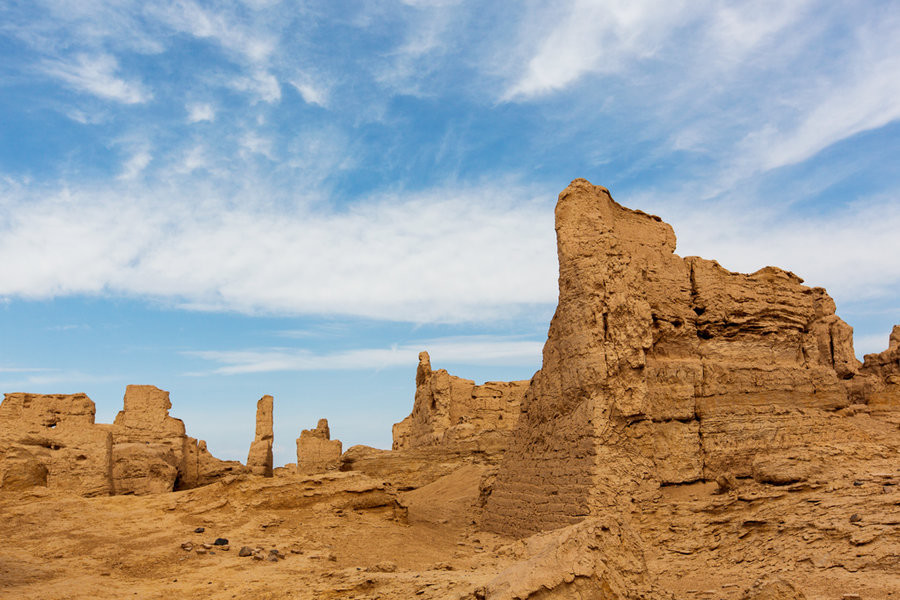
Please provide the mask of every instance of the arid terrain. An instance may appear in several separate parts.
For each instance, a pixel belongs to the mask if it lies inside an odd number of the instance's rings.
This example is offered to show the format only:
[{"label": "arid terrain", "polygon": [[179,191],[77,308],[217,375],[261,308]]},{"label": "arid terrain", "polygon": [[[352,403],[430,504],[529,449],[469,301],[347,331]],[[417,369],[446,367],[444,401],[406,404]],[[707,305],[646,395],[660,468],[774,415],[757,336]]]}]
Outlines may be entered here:
[{"label": "arid terrain", "polygon": [[676,256],[674,230],[657,217],[619,206],[604,188],[577,179],[561,193],[556,211],[560,296],[544,348],[542,367],[530,381],[479,384],[433,369],[427,352],[420,354],[412,413],[394,426],[392,451],[356,446],[344,450],[324,419],[297,439],[297,463],[275,468],[272,462],[272,396],[258,402],[256,434],[246,464],[216,459],[172,417],[169,394],[152,386],[129,386],[114,424],[95,424],[93,402],[84,395],[6,394],[0,412],[0,599],[153,598],[581,599],[900,600],[900,326],[890,334],[885,351],[856,360],[851,330],[824,289],[805,287],[797,275],[771,266],[749,275],[729,272],[712,260]]}]

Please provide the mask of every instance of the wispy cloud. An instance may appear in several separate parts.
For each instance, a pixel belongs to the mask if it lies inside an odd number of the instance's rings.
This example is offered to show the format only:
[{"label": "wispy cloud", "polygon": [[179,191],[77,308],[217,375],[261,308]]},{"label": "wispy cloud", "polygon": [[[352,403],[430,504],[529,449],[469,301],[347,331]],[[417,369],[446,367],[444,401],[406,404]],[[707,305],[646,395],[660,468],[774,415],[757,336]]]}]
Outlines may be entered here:
[{"label": "wispy cloud", "polygon": [[158,3],[146,8],[148,12],[177,31],[188,33],[198,38],[213,40],[223,48],[236,54],[243,59],[255,64],[263,63],[270,57],[277,45],[277,36],[260,27],[249,26],[239,14],[234,4],[224,3],[218,6],[218,10],[208,8],[190,0],[181,0],[177,2]]},{"label": "wispy cloud", "polygon": [[[433,339],[396,345],[388,348],[363,348],[330,353],[317,353],[309,350],[276,348],[260,350],[232,351],[205,351],[189,352],[184,354],[223,365],[213,370],[212,374],[233,375],[249,373],[287,371],[342,370],[378,369],[415,366],[419,352],[425,350],[429,352],[434,364],[525,365],[538,365],[540,359],[543,342],[514,338],[483,336],[470,336]],[[193,373],[193,375],[206,375],[210,373]]]},{"label": "wispy cloud", "polygon": [[290,84],[298,91],[305,102],[323,107],[327,107],[328,101],[328,90],[322,86],[315,83],[307,77],[290,79]]},{"label": "wispy cloud", "polygon": [[121,172],[118,177],[121,180],[130,180],[139,176],[150,163],[152,160],[152,156],[148,150],[138,150],[124,162]]},{"label": "wispy cloud", "polygon": [[529,59],[524,72],[503,94],[503,100],[532,97],[564,88],[588,73],[612,73],[620,71],[634,61],[653,56],[666,36],[694,13],[690,3],[677,1],[662,4],[648,0],[616,0],[601,2],[590,0],[573,0],[564,4],[558,14],[544,22],[551,28],[537,44],[535,53]]},{"label": "wispy cloud", "polygon": [[547,305],[555,300],[556,267],[550,204],[533,201],[534,191],[504,182],[468,188],[439,188],[416,194],[379,196],[346,211],[272,205],[266,183],[248,184],[239,204],[200,188],[135,193],[128,190],[68,190],[49,196],[5,196],[2,201],[14,217],[4,224],[0,241],[0,296],[29,297],[107,293],[157,297],[194,309],[287,314],[341,314],[413,322],[450,321],[509,318],[535,304]]},{"label": "wispy cloud", "polygon": [[39,68],[45,74],[58,79],[76,91],[89,93],[102,98],[128,104],[136,104],[149,101],[153,96],[140,81],[133,80],[129,81],[117,76],[118,66],[117,60],[110,54],[76,54],[72,59],[48,59],[41,62]]},{"label": "wispy cloud", "polygon": [[189,123],[207,122],[211,122],[215,120],[215,109],[212,104],[206,103],[194,103],[187,106],[187,110],[188,114],[187,119]]},{"label": "wispy cloud", "polygon": [[[98,376],[76,370],[64,369],[34,369],[0,368],[0,384],[0,388],[9,394],[11,390],[27,391],[31,393],[61,393],[56,389],[52,387],[61,384],[65,385],[114,381],[118,380],[117,376],[106,375]],[[75,390],[69,390],[64,393],[70,393]]]},{"label": "wispy cloud", "polygon": [[227,85],[236,90],[252,94],[256,100],[271,103],[278,102],[281,98],[281,88],[278,79],[270,72],[263,70],[255,70],[247,75],[240,75],[228,80]]},{"label": "wispy cloud", "polygon": [[859,133],[881,127],[900,118],[900,79],[896,75],[900,70],[900,52],[896,55],[868,64],[860,64],[842,80],[840,88],[829,93],[803,113],[799,122],[787,132],[769,130],[762,133],[757,141],[763,169],[771,169],[804,161],[833,144]]}]

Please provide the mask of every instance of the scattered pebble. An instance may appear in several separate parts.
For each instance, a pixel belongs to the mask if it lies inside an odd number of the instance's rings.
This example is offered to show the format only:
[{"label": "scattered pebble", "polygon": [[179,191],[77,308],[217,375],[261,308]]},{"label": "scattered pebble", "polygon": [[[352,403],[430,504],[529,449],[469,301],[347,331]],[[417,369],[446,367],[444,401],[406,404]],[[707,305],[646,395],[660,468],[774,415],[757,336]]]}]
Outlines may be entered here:
[{"label": "scattered pebble", "polygon": [[861,517],[858,513],[854,513],[854,514],[850,516],[849,520],[851,523],[855,523],[861,521]]},{"label": "scattered pebble", "polygon": [[224,538],[217,538],[213,543],[213,545],[220,546],[228,545],[229,544],[229,540]]},{"label": "scattered pebble", "polygon": [[205,528],[203,527],[197,527],[194,531],[194,533],[203,533],[205,532]]},{"label": "scattered pebble", "polygon": [[193,548],[193,543],[188,541],[181,544],[181,548],[186,551],[190,552]]}]

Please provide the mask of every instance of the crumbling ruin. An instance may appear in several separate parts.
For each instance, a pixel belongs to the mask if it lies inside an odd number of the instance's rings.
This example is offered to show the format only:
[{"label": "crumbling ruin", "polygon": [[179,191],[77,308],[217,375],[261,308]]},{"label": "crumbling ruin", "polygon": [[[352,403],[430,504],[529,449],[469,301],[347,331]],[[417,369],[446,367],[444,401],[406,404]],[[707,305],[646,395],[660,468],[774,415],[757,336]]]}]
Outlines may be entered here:
[{"label": "crumbling ruin", "polygon": [[[801,600],[809,598],[890,600],[900,594],[900,532],[897,511],[900,482],[900,325],[892,331],[887,351],[854,359],[851,328],[838,318],[829,295],[783,270],[769,266],[750,275],[729,272],[713,261],[675,255],[675,233],[658,218],[622,207],[604,189],[576,179],[562,194],[556,210],[561,294],[543,352],[543,365],[530,381],[479,384],[432,369],[427,352],[420,354],[412,414],[394,426],[392,451],[355,445],[343,453],[324,419],[297,439],[298,465],[272,470],[273,399],[266,395],[257,402],[256,431],[245,466],[216,460],[169,415],[169,394],[151,386],[128,386],[123,410],[112,425],[94,424],[94,404],[84,395],[8,394],[0,407],[0,488],[0,517],[7,519],[10,540],[0,565],[0,578],[19,597],[44,598],[81,577],[84,590],[99,580],[83,577],[85,555],[104,570],[107,598],[133,592],[141,577],[155,594],[163,572],[169,595],[275,596],[302,586],[310,597],[455,598],[462,600],[545,600],[577,597],[625,600]],[[83,495],[134,494],[143,498],[59,498],[51,490],[74,491]],[[40,584],[50,556],[58,569],[49,585]],[[172,497],[152,493],[211,483]]]},{"label": "crumbling ruin", "polygon": [[521,402],[528,385],[528,381],[500,382],[488,382],[483,385],[475,385],[474,381],[450,375],[444,368],[433,372],[428,352],[420,352],[416,375],[416,390],[412,413],[402,421],[393,426],[393,450],[402,450],[437,445],[451,445],[479,438],[484,442],[482,446],[492,446],[502,449],[506,445],[508,434],[515,426],[519,415]]},{"label": "crumbling ruin", "polygon": [[[606,189],[577,179],[560,194],[556,212],[559,264],[559,303],[549,329],[542,365],[528,388],[510,449],[506,452],[484,512],[484,526],[495,531],[518,535],[559,527],[650,497],[659,486],[728,477],[768,477],[787,461],[814,461],[818,448],[862,436],[828,415],[849,405],[860,367],[853,354],[852,329],[835,315],[835,305],[823,288],[807,288],[795,274],[771,266],[749,275],[729,272],[712,260],[676,256],[674,230],[657,217],[619,206]],[[890,358],[872,358],[868,371],[885,375]]]},{"label": "crumbling ruin", "polygon": [[273,430],[273,404],[274,400],[272,396],[266,395],[261,398],[257,404],[255,437],[248,454],[247,466],[252,474],[269,477],[273,476],[273,454],[272,450],[274,437]]},{"label": "crumbling ruin", "polygon": [[329,427],[327,419],[319,419],[316,429],[302,430],[300,437],[296,440],[297,450],[297,468],[300,473],[318,473],[330,470],[337,470],[341,465],[342,445],[341,440],[331,440]]},{"label": "crumbling ruin", "polygon": [[244,467],[237,462],[218,460],[207,451],[205,442],[186,436],[183,422],[168,415],[171,404],[168,393],[153,386],[130,385],[126,388],[123,410],[119,412],[113,424],[95,424],[95,404],[84,394],[62,395],[6,394],[0,406],[0,489],[40,486],[73,491],[86,496],[117,494],[145,494],[184,489],[206,484],[226,474],[243,472]]}]

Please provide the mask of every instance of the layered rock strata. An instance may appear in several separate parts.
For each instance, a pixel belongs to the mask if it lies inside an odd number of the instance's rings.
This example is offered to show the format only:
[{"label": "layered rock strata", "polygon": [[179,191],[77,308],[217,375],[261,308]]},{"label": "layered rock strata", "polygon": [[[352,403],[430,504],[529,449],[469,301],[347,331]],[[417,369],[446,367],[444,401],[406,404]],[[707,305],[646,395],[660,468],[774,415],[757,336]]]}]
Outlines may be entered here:
[{"label": "layered rock strata", "polygon": [[251,445],[247,460],[247,466],[251,473],[268,477],[273,476],[273,454],[272,449],[274,436],[273,431],[273,396],[265,395],[257,402],[256,425],[255,438]]},{"label": "layered rock strata", "polygon": [[[450,445],[482,438],[483,447],[491,446],[501,450],[506,444],[506,434],[515,427],[519,415],[521,403],[528,385],[528,381],[500,382],[488,382],[483,385],[475,385],[474,381],[450,375],[444,368],[433,372],[428,352],[420,352],[416,376],[416,391],[412,413],[402,421],[393,426],[393,450],[402,450],[437,445]],[[494,438],[493,444],[487,438]]]},{"label": "layered rock strata", "polygon": [[800,453],[806,456],[848,432],[819,415],[848,406],[853,379],[860,370],[852,347],[852,329],[835,315],[835,304],[823,289],[803,286],[799,276],[770,266],[748,275],[727,271],[714,261],[676,255],[674,230],[657,217],[619,206],[606,189],[578,179],[560,194],[556,212],[559,265],[559,302],[543,352],[543,363],[527,389],[520,416],[484,512],[484,526],[493,531],[518,535],[567,525],[650,496],[659,486],[720,477],[750,477],[759,455],[786,460]]},{"label": "layered rock strata", "polygon": [[319,419],[316,429],[302,430],[297,442],[297,471],[304,474],[317,473],[339,469],[341,461],[342,445],[341,440],[331,440],[327,419]]}]

